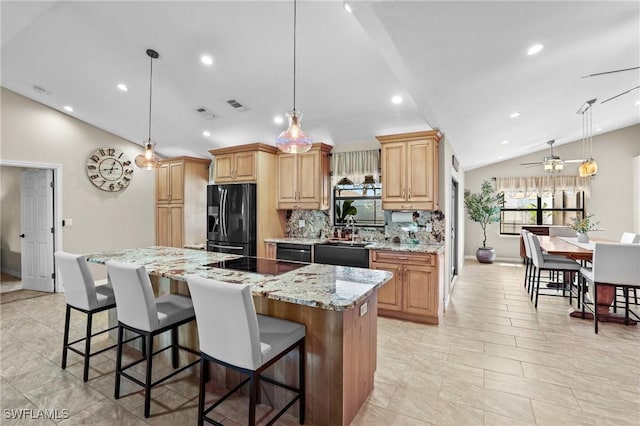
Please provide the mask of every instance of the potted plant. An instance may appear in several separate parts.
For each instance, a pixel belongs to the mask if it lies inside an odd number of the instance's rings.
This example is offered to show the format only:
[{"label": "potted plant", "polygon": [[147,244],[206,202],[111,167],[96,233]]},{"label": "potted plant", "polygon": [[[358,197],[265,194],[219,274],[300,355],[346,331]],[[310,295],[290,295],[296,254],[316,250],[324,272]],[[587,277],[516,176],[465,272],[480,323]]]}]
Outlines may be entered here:
[{"label": "potted plant", "polygon": [[576,231],[577,235],[578,242],[587,243],[589,242],[588,232],[591,231],[599,230],[598,225],[600,223],[592,220],[594,214],[589,214],[582,218],[575,217],[571,218],[571,222],[568,226],[572,229]]},{"label": "potted plant", "polygon": [[464,205],[471,220],[479,223],[483,231],[483,240],[482,247],[478,248],[476,252],[477,260],[482,263],[492,263],[496,258],[495,250],[491,247],[486,246],[487,235],[486,232],[487,225],[500,222],[500,211],[503,201],[503,194],[496,193],[489,181],[483,181],[480,193],[472,193],[468,190],[465,190],[464,199]]}]

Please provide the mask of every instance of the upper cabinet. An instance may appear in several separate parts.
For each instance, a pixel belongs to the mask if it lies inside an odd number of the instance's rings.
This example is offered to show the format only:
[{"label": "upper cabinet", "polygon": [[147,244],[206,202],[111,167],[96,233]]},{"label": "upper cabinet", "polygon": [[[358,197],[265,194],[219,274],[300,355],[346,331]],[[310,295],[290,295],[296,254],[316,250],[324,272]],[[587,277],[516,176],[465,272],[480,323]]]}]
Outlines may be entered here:
[{"label": "upper cabinet", "polygon": [[277,158],[277,208],[282,210],[299,209],[308,209],[325,210],[329,208],[329,156],[332,146],[321,143],[314,143],[310,151],[300,154],[292,154],[278,153]]},{"label": "upper cabinet", "polygon": [[382,208],[386,210],[439,210],[439,185],[438,180],[439,142],[441,138],[441,132],[437,130],[420,132],[376,137],[381,144],[382,198]]},{"label": "upper cabinet", "polygon": [[262,157],[259,153],[266,153],[272,155],[276,153],[277,149],[272,146],[258,143],[211,150],[209,151],[214,157],[214,181],[216,184],[231,183],[254,183],[258,181],[260,164]]}]

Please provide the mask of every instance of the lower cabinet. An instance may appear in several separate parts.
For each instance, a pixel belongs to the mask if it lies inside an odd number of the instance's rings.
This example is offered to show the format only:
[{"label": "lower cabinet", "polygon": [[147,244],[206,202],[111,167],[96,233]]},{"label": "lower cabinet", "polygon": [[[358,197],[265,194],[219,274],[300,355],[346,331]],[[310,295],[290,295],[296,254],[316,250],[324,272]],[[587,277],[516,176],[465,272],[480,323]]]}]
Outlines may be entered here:
[{"label": "lower cabinet", "polygon": [[156,244],[160,246],[175,247],[183,247],[185,243],[184,239],[183,230],[184,217],[182,204],[173,205],[169,204],[167,205],[157,205],[157,211],[156,218],[157,222],[156,231]]},{"label": "lower cabinet", "polygon": [[378,315],[430,324],[438,324],[442,306],[440,302],[440,286],[438,269],[442,259],[442,254],[426,253],[412,253],[378,250],[370,250],[370,268],[388,271],[393,273],[393,278],[389,281],[379,290],[378,299]]}]

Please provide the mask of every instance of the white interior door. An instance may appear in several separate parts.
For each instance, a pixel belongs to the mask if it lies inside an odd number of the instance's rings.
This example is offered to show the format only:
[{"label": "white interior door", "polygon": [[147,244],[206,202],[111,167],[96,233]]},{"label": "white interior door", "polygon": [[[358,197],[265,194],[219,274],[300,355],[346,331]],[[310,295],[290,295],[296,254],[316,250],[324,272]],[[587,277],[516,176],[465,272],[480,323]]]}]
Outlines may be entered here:
[{"label": "white interior door", "polygon": [[52,292],[54,291],[53,266],[54,237],[53,230],[54,223],[53,216],[53,171],[48,169],[23,171],[21,175],[21,225],[22,229],[21,260],[21,277],[23,289]]}]

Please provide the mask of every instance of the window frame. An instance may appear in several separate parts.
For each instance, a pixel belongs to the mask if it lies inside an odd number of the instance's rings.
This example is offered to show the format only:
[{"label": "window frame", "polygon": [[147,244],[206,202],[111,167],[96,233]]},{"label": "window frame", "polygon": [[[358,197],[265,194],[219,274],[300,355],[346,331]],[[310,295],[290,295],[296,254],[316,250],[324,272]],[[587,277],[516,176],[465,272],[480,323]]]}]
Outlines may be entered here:
[{"label": "window frame", "polygon": [[[382,203],[381,190],[381,186],[380,182],[375,184],[369,184],[336,185],[333,187],[332,196],[331,222],[333,227],[345,227],[347,223],[337,223],[336,220],[335,207],[337,201],[356,200],[374,200],[374,203],[380,203],[380,208]],[[345,186],[351,187],[350,189],[354,189],[353,187],[363,186],[374,185],[374,194],[376,191],[378,195],[348,196],[349,195],[341,196],[337,194],[348,188],[342,188]],[[383,212],[380,224],[376,224],[366,223],[362,224],[356,221],[354,224],[355,227],[366,228],[385,228],[384,210]]]},{"label": "window frame", "polygon": [[503,206],[500,210],[500,218],[499,225],[500,223],[499,235],[520,235],[520,233],[512,232],[503,232],[503,212],[536,212],[536,224],[521,224],[520,226],[546,225],[543,222],[544,215],[543,214],[547,212],[577,212],[580,217],[582,218],[586,216],[585,200],[585,191],[579,191],[581,199],[581,208],[543,208],[542,203],[542,197],[538,194],[536,194],[537,204],[535,208],[504,208],[505,198],[503,196]]}]

